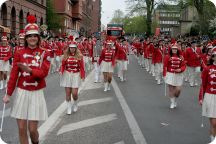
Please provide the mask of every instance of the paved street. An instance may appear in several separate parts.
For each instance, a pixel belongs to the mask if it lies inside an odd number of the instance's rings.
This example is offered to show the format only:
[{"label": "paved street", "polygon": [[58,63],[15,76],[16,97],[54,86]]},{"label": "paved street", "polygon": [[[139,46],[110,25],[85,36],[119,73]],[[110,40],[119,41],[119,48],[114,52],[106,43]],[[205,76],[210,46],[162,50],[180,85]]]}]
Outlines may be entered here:
[{"label": "paved street", "polygon": [[[80,96],[79,111],[69,116],[65,114],[64,95],[64,90],[59,87],[59,78],[58,74],[53,74],[48,77],[48,86],[45,91],[48,109],[50,117],[44,124],[43,122],[39,130],[41,137],[42,144],[57,144],[61,143],[66,144],[139,144],[138,140],[141,140],[140,144],[192,144],[205,144],[209,142],[208,131],[208,119],[204,121],[205,127],[201,129],[201,108],[198,104],[197,96],[199,88],[192,88],[185,84],[178,104],[178,108],[174,110],[169,110],[169,99],[164,96],[164,85],[156,85],[156,83],[150,75],[138,66],[136,59],[132,56],[127,76],[128,76],[127,82],[121,82],[117,77],[113,82],[113,86],[116,86],[110,92],[104,93],[102,83],[93,83],[93,74],[91,72],[81,87]],[[3,132],[1,135],[4,140],[9,144],[18,144],[18,134],[15,120],[7,116],[5,120]],[[6,115],[9,115],[9,110],[7,110]],[[130,120],[134,118],[135,122]],[[9,104],[6,109],[10,108]],[[129,114],[131,109],[132,115]],[[129,106],[125,108],[125,104]],[[126,102],[123,104],[125,98]],[[120,97],[121,93],[123,97]],[[138,125],[136,126],[136,121]]]}]

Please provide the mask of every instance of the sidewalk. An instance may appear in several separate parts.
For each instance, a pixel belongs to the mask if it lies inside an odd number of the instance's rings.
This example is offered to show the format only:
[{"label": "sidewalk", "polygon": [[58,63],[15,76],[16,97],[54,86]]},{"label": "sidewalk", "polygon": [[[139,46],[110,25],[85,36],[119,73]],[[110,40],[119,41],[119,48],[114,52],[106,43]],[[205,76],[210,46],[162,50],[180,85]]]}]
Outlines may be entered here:
[{"label": "sidewalk", "polygon": [[[54,125],[51,126],[48,131],[43,134],[40,140],[42,144],[104,144],[135,144],[135,142],[131,130],[125,117],[124,113],[113,89],[113,88],[108,92],[103,92],[103,83],[94,83],[94,72],[91,72],[83,84],[79,96],[79,108],[78,112],[71,115],[66,115],[66,106],[64,102],[60,107],[62,107],[61,110],[57,110],[59,117],[55,117]],[[40,135],[44,128],[44,130],[48,127],[44,127],[39,129]],[[51,120],[46,121],[51,125]],[[49,117],[52,119],[52,115]]]}]

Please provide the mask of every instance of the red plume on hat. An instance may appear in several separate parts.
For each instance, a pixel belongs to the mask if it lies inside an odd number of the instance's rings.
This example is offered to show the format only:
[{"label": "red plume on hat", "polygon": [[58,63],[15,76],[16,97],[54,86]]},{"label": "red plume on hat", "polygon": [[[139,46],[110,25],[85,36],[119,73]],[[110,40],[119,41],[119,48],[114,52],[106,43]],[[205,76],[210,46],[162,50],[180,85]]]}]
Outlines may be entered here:
[{"label": "red plume on hat", "polygon": [[32,15],[30,15],[27,17],[27,21],[28,23],[25,27],[25,35],[36,34],[40,35],[39,34],[39,28],[37,24],[36,23],[36,17]]},{"label": "red plume on hat", "polygon": [[176,41],[173,37],[171,40],[171,43],[172,45],[176,43]]},{"label": "red plume on hat", "polygon": [[33,15],[29,15],[27,18],[27,22],[32,24],[33,23],[37,22],[36,21],[36,17]]},{"label": "red plume on hat", "polygon": [[4,32],[3,31],[1,39],[3,40],[7,40],[7,34],[8,33]]},{"label": "red plume on hat", "polygon": [[74,38],[71,34],[71,36],[69,36],[69,38],[72,42],[74,39]]}]

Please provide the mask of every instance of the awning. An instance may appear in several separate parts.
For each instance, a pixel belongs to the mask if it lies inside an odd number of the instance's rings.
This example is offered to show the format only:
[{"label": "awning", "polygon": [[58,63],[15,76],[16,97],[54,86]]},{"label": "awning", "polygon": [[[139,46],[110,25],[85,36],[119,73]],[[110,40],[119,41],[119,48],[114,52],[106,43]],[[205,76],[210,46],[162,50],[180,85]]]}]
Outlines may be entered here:
[{"label": "awning", "polygon": [[10,33],[11,33],[11,30],[8,28],[1,25],[0,24],[0,29],[3,29],[3,32]]}]

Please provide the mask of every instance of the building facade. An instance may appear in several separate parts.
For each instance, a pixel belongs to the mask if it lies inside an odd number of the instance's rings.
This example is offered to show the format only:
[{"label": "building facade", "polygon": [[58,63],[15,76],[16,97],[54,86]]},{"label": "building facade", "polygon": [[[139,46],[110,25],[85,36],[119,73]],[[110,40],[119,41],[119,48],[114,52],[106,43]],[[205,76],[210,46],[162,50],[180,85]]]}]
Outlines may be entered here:
[{"label": "building facade", "polygon": [[185,7],[181,12],[180,25],[180,31],[181,35],[184,35],[190,33],[191,28],[192,26],[197,24],[199,20],[199,18],[197,10],[194,6],[189,6]]},{"label": "building facade", "polygon": [[60,33],[66,33],[69,29],[73,29],[72,13],[74,1],[70,0],[53,0],[53,3],[55,10],[56,13],[61,16],[61,20],[60,22],[62,26],[63,27],[58,30],[59,32]]},{"label": "building facade", "polygon": [[180,19],[180,10],[177,5],[159,5],[155,11],[154,14],[154,18],[158,23],[160,30],[160,32],[166,35],[175,35],[179,33],[179,29],[180,25],[179,21]]},{"label": "building facade", "polygon": [[101,31],[101,10],[102,4],[101,0],[95,0],[94,4],[93,5],[93,9],[92,18],[93,22],[91,30],[92,30],[92,33],[99,32]]},{"label": "building facade", "polygon": [[63,16],[62,24],[62,28],[59,32],[68,34],[72,30],[78,31],[80,34],[81,35],[88,36],[95,32],[99,31],[100,30],[101,16],[101,0],[64,0],[58,1],[60,0],[54,0],[54,4],[56,11],[56,13],[62,16]]},{"label": "building facade", "polygon": [[11,29],[11,36],[16,36],[19,32],[20,30],[24,28],[24,27],[27,23],[26,19],[29,14],[35,15],[35,16],[37,19],[37,24],[40,25],[45,24],[46,22],[46,0],[9,0],[3,4],[1,8],[0,15],[1,16],[0,21],[0,25],[7,27]]}]

